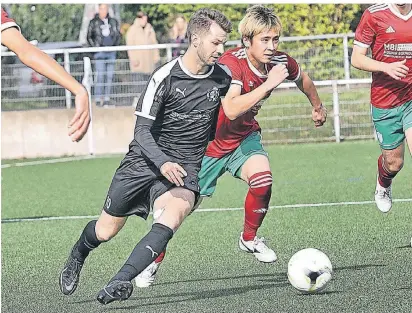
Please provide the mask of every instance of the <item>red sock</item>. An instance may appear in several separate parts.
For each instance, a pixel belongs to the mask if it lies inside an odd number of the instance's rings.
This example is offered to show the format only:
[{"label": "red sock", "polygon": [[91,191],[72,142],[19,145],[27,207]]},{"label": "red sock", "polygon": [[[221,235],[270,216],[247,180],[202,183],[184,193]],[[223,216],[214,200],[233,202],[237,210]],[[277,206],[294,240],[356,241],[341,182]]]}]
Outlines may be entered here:
[{"label": "red sock", "polygon": [[391,173],[384,167],[383,160],[383,155],[379,155],[381,156],[378,159],[378,179],[379,183],[382,187],[387,188],[391,185],[392,181],[392,180],[396,175],[398,172]]},{"label": "red sock", "polygon": [[154,262],[157,263],[161,263],[163,260],[165,256],[166,250],[166,249],[162,252],[161,252],[155,260]]},{"label": "red sock", "polygon": [[260,227],[267,212],[271,195],[272,179],[272,175],[270,171],[266,171],[252,175],[249,180],[249,190],[246,197],[245,204],[245,215],[243,237],[244,241],[249,241],[253,240],[256,235],[258,228]]}]

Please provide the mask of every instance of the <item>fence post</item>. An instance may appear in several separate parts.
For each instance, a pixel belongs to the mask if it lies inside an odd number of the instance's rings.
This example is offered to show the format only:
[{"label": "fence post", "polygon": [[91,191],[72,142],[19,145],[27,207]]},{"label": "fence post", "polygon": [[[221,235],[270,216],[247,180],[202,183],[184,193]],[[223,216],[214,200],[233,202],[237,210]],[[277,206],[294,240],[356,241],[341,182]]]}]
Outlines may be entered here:
[{"label": "fence post", "polygon": [[338,86],[336,81],[332,81],[333,99],[333,106],[334,120],[334,124],[335,138],[337,143],[341,142],[340,135],[340,114],[339,103]]},{"label": "fence post", "polygon": [[85,57],[83,58],[84,64],[84,75],[82,83],[85,87],[88,93],[89,101],[90,118],[90,122],[88,132],[88,138],[89,154],[92,155],[94,154],[94,144],[93,123],[93,114],[91,98],[91,93],[92,77],[93,73],[92,72],[91,61],[89,57]]},{"label": "fence post", "polygon": [[171,61],[173,57],[172,50],[172,48],[171,47],[167,47],[166,49],[167,57],[167,62]]},{"label": "fence post", "polygon": [[[344,36],[343,39],[343,47],[344,61],[345,80],[350,80],[350,65],[349,60],[348,41],[348,36]],[[348,90],[349,88],[349,84],[347,84],[346,86]]]},{"label": "fence post", "polygon": [[[66,50],[64,50],[64,67],[66,71],[70,74],[70,56],[68,51]],[[69,109],[71,108],[71,93],[69,90],[65,89],[66,103],[66,108]]]}]

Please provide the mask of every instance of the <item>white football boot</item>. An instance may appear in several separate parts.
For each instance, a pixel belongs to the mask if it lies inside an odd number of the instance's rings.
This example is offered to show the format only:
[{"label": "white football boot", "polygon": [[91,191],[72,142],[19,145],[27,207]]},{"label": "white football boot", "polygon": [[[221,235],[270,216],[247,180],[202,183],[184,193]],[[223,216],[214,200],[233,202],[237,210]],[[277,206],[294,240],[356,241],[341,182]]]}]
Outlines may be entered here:
[{"label": "white football boot", "polygon": [[392,190],[390,185],[388,188],[383,187],[379,184],[379,180],[377,180],[375,194],[375,202],[378,208],[381,212],[386,213],[390,211],[392,206]]},{"label": "white football boot", "polygon": [[247,241],[243,240],[243,232],[242,232],[239,239],[239,247],[241,250],[249,253],[253,253],[254,255],[260,262],[269,263],[275,262],[277,259],[277,257],[274,251],[268,247],[265,243],[265,239],[262,237],[260,238],[256,237],[251,241]]},{"label": "white football boot", "polygon": [[156,263],[154,261],[145,269],[134,279],[135,283],[138,288],[146,288],[150,286],[154,283],[156,276],[156,274],[161,263],[161,262]]}]

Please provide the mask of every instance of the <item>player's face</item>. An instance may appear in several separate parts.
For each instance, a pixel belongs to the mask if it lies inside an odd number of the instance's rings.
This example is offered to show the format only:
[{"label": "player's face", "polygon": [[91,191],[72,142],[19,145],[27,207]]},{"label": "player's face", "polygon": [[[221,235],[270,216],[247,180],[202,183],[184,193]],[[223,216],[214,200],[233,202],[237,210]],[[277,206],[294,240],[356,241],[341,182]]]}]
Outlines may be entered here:
[{"label": "player's face", "polygon": [[201,60],[204,65],[212,65],[216,63],[219,57],[223,54],[224,50],[224,45],[227,39],[227,34],[217,23],[213,23],[210,28],[209,32],[204,35],[201,39],[197,50],[199,59]]},{"label": "player's face", "polygon": [[185,21],[182,17],[178,17],[177,19],[176,17],[176,25],[178,30],[183,30],[185,26]]},{"label": "player's face", "polygon": [[139,21],[142,28],[143,26],[143,28],[147,25],[148,21],[148,17],[145,15],[140,18],[139,17]]},{"label": "player's face", "polygon": [[106,4],[102,4],[100,5],[99,6],[99,17],[102,18],[106,18],[106,17],[108,13],[108,6]]},{"label": "player's face", "polygon": [[251,41],[245,40],[245,44],[248,45],[249,52],[253,57],[257,61],[265,64],[270,62],[272,58],[277,50],[280,36],[279,31],[272,29],[273,30],[266,31],[254,36]]}]

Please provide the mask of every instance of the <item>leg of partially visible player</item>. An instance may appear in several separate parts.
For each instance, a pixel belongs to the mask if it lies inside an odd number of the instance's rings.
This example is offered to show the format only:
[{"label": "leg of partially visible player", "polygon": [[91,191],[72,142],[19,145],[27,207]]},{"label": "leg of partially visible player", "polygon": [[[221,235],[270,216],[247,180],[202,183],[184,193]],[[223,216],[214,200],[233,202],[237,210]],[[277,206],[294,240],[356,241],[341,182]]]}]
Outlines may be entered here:
[{"label": "leg of partially visible player", "polygon": [[101,304],[107,304],[117,300],[124,300],[130,297],[133,290],[132,280],[152,263],[166,247],[168,243],[185,218],[191,211],[194,205],[195,199],[195,194],[190,190],[180,187],[176,187],[171,189],[157,198],[154,203],[154,208],[155,212],[159,212],[156,221],[149,232],[135,247],[128,259],[120,270],[98,294],[97,299]]},{"label": "leg of partially visible player", "polygon": [[401,143],[397,148],[390,150],[382,149],[382,153],[378,159],[378,171],[376,188],[375,193],[375,201],[378,208],[381,212],[385,213],[389,212],[392,206],[392,181],[400,170],[402,169],[404,160],[404,143]]},{"label": "leg of partially visible player", "polygon": [[410,109],[406,102],[404,105],[393,108],[382,109],[372,106],[372,119],[380,146],[382,152],[378,159],[378,170],[375,194],[375,202],[378,208],[381,212],[386,213],[390,211],[392,207],[392,181],[403,166],[405,143],[405,124],[408,119],[407,109]]},{"label": "leg of partially visible player", "polygon": [[244,229],[239,240],[239,246],[243,251],[252,252],[259,261],[268,263],[276,261],[277,257],[274,251],[266,246],[263,239],[256,236],[258,230],[261,225],[268,210],[271,196],[272,178],[269,161],[266,155],[260,154],[255,154],[248,158],[241,168],[241,178],[248,183],[249,187],[245,202],[245,210]]},{"label": "leg of partially visible player", "polygon": [[128,217],[119,217],[111,216],[103,210],[98,220],[92,220],[86,225],[79,239],[73,247],[62,271],[59,280],[60,288],[63,294],[70,295],[75,291],[78,285],[80,273],[86,258],[92,250],[98,247],[103,242],[109,241],[112,238],[122,229]]}]

